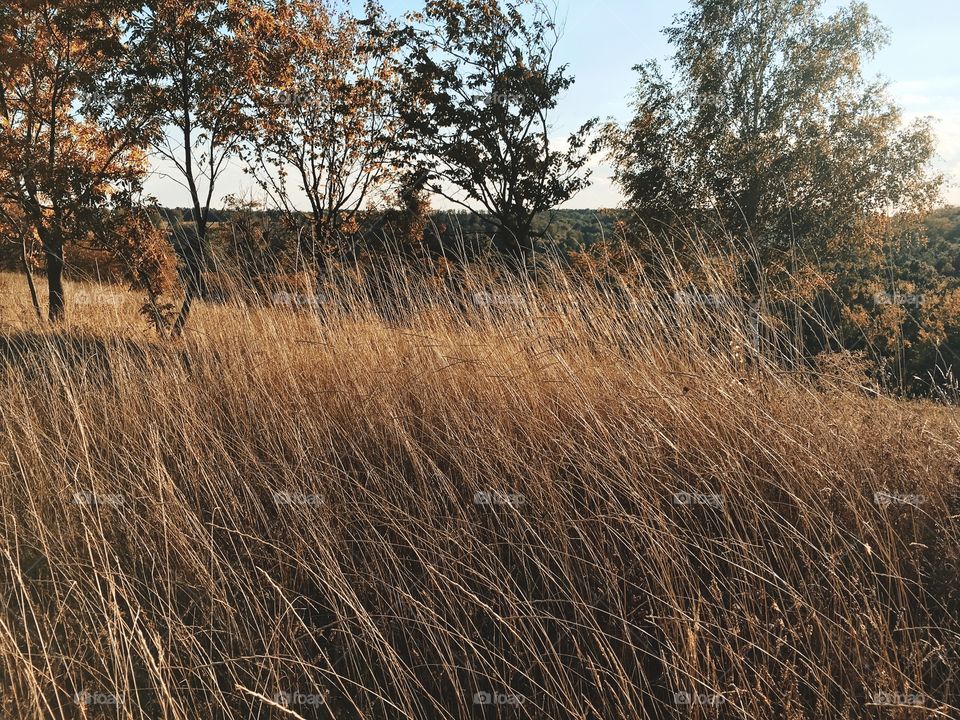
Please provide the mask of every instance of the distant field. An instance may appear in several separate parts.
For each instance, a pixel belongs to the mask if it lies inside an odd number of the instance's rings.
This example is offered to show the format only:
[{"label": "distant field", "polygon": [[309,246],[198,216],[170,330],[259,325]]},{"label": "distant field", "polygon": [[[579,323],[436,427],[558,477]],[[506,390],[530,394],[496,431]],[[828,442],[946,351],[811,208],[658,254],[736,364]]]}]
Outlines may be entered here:
[{"label": "distant field", "polygon": [[560,273],[537,290],[479,273],[436,287],[403,274],[383,295],[344,285],[310,302],[255,309],[199,304],[181,341],[161,340],[136,314],[142,299],[121,289],[71,284],[66,327],[54,330],[37,323],[21,276],[0,277],[0,502],[2,509],[0,714],[4,717],[299,718],[955,718],[960,716],[960,418],[957,408],[888,398],[869,389],[853,362],[838,356],[818,374],[796,371],[755,353],[734,308],[686,307],[652,311],[652,287],[624,282],[617,294]]}]

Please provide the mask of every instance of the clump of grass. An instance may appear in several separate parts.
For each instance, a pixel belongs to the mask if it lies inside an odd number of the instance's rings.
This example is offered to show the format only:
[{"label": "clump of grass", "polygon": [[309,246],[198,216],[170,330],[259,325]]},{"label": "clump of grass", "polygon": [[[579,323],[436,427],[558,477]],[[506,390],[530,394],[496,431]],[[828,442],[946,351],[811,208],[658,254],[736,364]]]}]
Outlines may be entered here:
[{"label": "clump of grass", "polygon": [[956,409],[869,393],[857,378],[815,377],[764,349],[786,343],[771,323],[759,341],[736,302],[688,302],[633,270],[597,279],[549,265],[534,279],[506,275],[489,266],[436,275],[396,264],[377,278],[333,275],[310,303],[200,306],[184,341],[162,342],[136,330],[136,301],[101,312],[80,308],[73,327],[52,331],[15,325],[0,342],[0,467],[3,714],[8,717],[237,718],[775,718],[955,717],[960,710],[960,441]]}]

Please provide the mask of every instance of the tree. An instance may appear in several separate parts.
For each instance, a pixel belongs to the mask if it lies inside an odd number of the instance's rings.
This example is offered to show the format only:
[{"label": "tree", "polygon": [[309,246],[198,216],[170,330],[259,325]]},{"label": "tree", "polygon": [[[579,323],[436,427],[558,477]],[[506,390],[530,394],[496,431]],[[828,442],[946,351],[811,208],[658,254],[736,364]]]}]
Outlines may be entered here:
[{"label": "tree", "polygon": [[[48,316],[52,322],[65,319],[64,275],[66,242],[95,236],[108,241],[95,219],[105,207],[123,208],[131,204],[147,168],[142,146],[149,132],[149,121],[135,112],[122,78],[130,59],[123,40],[131,9],[121,1],[65,0],[56,3],[40,0],[0,5],[0,183],[0,205],[6,226],[17,228],[18,243],[25,249],[33,234],[42,246],[48,283]],[[23,260],[36,306],[28,255],[24,249]]]},{"label": "tree", "polygon": [[392,108],[396,70],[395,48],[383,42],[387,34],[373,31],[385,25],[381,7],[369,1],[362,21],[324,1],[315,0],[290,2],[284,24],[287,35],[278,52],[285,52],[284,62],[258,91],[254,103],[254,125],[250,140],[249,168],[272,203],[298,224],[303,221],[288,183],[291,172],[308,203],[314,260],[324,258],[344,236],[357,228],[357,213],[374,192],[383,189],[392,180],[395,168],[391,152],[397,130],[396,114]]},{"label": "tree", "polygon": [[627,204],[647,223],[715,216],[733,237],[750,241],[767,260],[797,246],[811,257],[855,261],[866,252],[879,252],[882,218],[892,211],[917,212],[928,207],[937,195],[939,180],[926,172],[935,147],[927,122],[902,127],[900,110],[888,99],[884,83],[863,79],[861,65],[885,42],[885,31],[860,2],[823,17],[821,0],[693,0],[691,9],[679,15],[665,33],[676,51],[673,57],[674,78],[667,80],[656,63],[636,67],[640,75],[634,104],[635,116],[625,126],[607,125],[604,133]]},{"label": "tree", "polygon": [[[863,78],[862,66],[886,40],[886,32],[862,3],[855,2],[826,17],[822,0],[694,0],[665,32],[675,50],[670,79],[653,63],[640,67],[633,119],[623,127],[610,123],[603,132],[615,166],[615,177],[642,223],[711,227],[752,305],[754,328],[767,327],[792,329],[796,347],[806,354],[841,347],[862,347],[866,337],[864,319],[883,310],[870,300],[888,273],[893,246],[936,200],[941,180],[927,170],[935,148],[927,121],[904,126],[899,109],[888,97],[884,83]],[[683,259],[685,232],[663,233]],[[639,238],[652,238],[642,227]]]},{"label": "tree", "polygon": [[174,335],[182,332],[194,299],[204,296],[204,272],[209,254],[207,236],[215,188],[231,157],[237,154],[249,127],[250,89],[273,60],[253,41],[262,27],[277,27],[269,9],[253,0],[147,0],[133,27],[131,37],[139,62],[140,93],[147,99],[150,112],[158,118],[165,131],[154,141],[154,151],[172,165],[190,195],[193,225],[175,245],[182,264],[185,283],[185,299],[173,327]]},{"label": "tree", "polygon": [[431,190],[468,209],[483,208],[494,221],[496,247],[515,258],[522,258],[532,249],[534,215],[563,202],[588,185],[589,172],[582,172],[587,159],[585,144],[595,121],[591,121],[569,136],[565,151],[550,146],[550,111],[556,107],[557,97],[573,83],[565,65],[555,68],[554,53],[560,34],[542,3],[528,0],[428,0],[424,11],[413,15],[403,33],[408,56],[403,68],[403,96],[398,105],[407,131],[408,153],[432,165],[447,184],[434,184]]}]

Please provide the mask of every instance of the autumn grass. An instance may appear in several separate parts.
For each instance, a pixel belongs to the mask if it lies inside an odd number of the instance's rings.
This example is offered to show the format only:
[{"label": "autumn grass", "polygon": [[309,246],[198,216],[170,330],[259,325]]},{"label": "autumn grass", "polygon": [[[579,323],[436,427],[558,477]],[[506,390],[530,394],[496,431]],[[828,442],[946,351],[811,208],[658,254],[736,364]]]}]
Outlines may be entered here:
[{"label": "autumn grass", "polygon": [[332,280],[314,306],[200,305],[183,341],[159,340],[136,315],[139,297],[73,306],[69,325],[57,331],[37,325],[19,277],[6,275],[0,360],[2,551],[0,645],[3,717],[234,718],[950,718],[960,714],[960,429],[956,408],[878,395],[855,371],[819,375],[758,351],[738,309],[671,302],[653,283],[625,274],[603,282],[554,270],[528,283],[485,269],[439,279],[397,267],[386,281]]}]

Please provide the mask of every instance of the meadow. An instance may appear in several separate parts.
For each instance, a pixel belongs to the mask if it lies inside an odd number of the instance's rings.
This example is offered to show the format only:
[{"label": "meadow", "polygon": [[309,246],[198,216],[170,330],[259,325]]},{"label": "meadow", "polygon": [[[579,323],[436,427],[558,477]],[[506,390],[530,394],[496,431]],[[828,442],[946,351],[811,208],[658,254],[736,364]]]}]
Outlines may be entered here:
[{"label": "meadow", "polygon": [[395,265],[387,283],[344,277],[319,293],[284,290],[261,305],[198,303],[183,339],[160,339],[136,313],[142,298],[119,287],[71,283],[66,326],[38,325],[20,275],[3,274],[0,343],[0,504],[2,508],[0,716],[12,718],[625,718],[960,718],[960,417],[955,406],[898,398],[871,385],[853,356],[839,355],[801,366],[757,350],[738,307],[718,302],[662,302],[662,287],[627,273],[604,281],[555,269],[531,283],[481,266],[438,278]]}]

